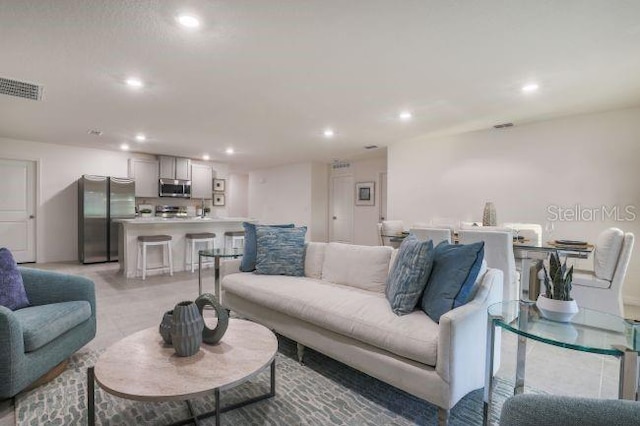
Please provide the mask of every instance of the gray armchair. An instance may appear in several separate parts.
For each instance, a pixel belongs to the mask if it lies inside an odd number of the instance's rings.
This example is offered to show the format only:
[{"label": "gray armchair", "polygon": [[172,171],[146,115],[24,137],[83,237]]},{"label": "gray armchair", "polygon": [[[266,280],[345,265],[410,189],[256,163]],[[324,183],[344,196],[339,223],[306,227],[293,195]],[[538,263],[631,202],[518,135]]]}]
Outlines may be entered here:
[{"label": "gray armchair", "polygon": [[94,338],[96,333],[96,311],[94,282],[83,277],[27,268],[20,268],[26,292],[30,303],[30,307],[12,311],[0,305],[0,399],[11,398],[34,382]]},{"label": "gray armchair", "polygon": [[507,399],[502,408],[500,426],[564,426],[569,425],[592,426],[602,425],[633,426],[640,425],[640,402],[624,400],[613,400],[571,397],[547,395],[520,394]]}]

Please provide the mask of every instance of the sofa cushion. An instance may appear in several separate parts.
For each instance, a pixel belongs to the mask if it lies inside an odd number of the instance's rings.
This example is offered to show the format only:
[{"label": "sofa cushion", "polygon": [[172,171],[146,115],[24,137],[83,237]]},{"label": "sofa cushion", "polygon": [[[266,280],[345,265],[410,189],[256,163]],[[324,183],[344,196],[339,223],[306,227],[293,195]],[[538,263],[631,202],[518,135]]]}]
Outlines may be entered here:
[{"label": "sofa cushion", "polygon": [[432,240],[420,241],[415,235],[411,235],[405,238],[400,246],[394,265],[388,277],[386,287],[385,294],[393,312],[398,315],[404,315],[410,313],[415,309],[427,283],[433,262],[434,249]]},{"label": "sofa cushion", "polygon": [[292,228],[284,228],[265,226],[256,226],[257,243],[256,274],[302,276],[304,275],[304,264],[306,227]]},{"label": "sofa cushion", "polygon": [[82,323],[91,317],[91,304],[87,301],[73,301],[28,307],[14,312],[15,316],[22,327],[24,340],[25,352],[32,352],[42,347],[78,325]]},{"label": "sofa cushion", "polygon": [[271,276],[261,276],[243,273],[227,275],[222,284],[227,295],[232,294],[265,307],[316,325],[406,358],[432,366],[436,366],[436,358],[439,326],[423,312],[418,310],[407,315],[398,316],[393,313],[384,294],[307,278]]},{"label": "sofa cushion", "polygon": [[483,259],[478,262],[478,258],[484,246],[483,242],[468,244],[453,244],[443,241],[436,247],[433,266],[421,303],[422,310],[428,314],[434,321],[439,322],[440,316],[452,309],[456,298],[465,284],[471,286],[475,283]]},{"label": "sofa cushion", "polygon": [[29,305],[29,301],[25,289],[21,274],[13,257],[12,253],[8,249],[4,247],[0,249],[0,305],[12,310],[23,308]]},{"label": "sofa cushion", "polygon": [[612,280],[617,264],[624,238],[624,232],[617,228],[610,228],[600,233],[597,239],[594,257],[594,271],[597,278],[610,281]]},{"label": "sofa cushion", "polygon": [[327,244],[319,242],[308,242],[306,245],[304,273],[305,276],[310,278],[321,279],[322,275],[322,268],[324,260],[325,249]]},{"label": "sofa cushion", "polygon": [[389,263],[393,248],[386,246],[362,246],[338,243],[329,243],[326,248],[322,272],[322,279],[333,283],[352,286],[367,290],[384,293],[389,269]]},{"label": "sofa cushion", "polygon": [[[247,222],[243,222],[243,226],[245,231],[244,242],[244,250],[240,266],[240,270],[244,272],[250,272],[255,270],[256,259],[257,255],[257,247],[256,224]],[[294,224],[284,224],[282,225],[268,225],[275,227],[283,227],[290,228],[294,227]]]}]

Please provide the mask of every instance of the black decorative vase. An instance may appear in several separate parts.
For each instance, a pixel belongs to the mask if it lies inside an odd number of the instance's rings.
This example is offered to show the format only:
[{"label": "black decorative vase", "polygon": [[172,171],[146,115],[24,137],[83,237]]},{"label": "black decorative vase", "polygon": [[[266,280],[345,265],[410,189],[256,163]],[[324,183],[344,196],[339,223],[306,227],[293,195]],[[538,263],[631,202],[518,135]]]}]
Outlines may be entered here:
[{"label": "black decorative vase", "polygon": [[172,344],[171,333],[171,328],[173,320],[173,310],[164,313],[162,321],[159,327],[159,332],[163,339],[165,343],[170,345]]},{"label": "black decorative vase", "polygon": [[204,322],[196,304],[189,301],[178,303],[174,308],[172,317],[171,336],[172,344],[178,356],[188,357],[197,353],[202,342],[202,331],[204,326]]},{"label": "black decorative vase", "polygon": [[228,327],[229,319],[228,311],[218,303],[215,295],[208,293],[204,293],[196,299],[195,303],[199,310],[200,315],[202,316],[205,305],[211,305],[216,312],[218,321],[215,329],[209,329],[205,323],[202,335],[202,341],[208,344],[215,344],[219,342],[225,333]]}]

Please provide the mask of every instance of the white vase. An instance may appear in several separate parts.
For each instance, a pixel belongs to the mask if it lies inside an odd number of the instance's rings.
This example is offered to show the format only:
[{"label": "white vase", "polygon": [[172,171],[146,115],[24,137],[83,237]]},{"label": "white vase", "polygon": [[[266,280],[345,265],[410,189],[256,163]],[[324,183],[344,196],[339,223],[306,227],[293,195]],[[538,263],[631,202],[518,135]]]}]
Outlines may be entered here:
[{"label": "white vase", "polygon": [[542,316],[547,319],[560,322],[568,322],[580,311],[575,300],[565,301],[550,299],[540,293],[536,302],[536,305]]}]

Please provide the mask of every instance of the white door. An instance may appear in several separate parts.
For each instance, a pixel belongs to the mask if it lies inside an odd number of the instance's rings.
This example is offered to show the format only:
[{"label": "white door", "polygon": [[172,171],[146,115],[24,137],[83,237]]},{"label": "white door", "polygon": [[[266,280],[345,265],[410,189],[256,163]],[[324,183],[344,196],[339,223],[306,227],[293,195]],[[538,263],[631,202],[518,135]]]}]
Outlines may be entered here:
[{"label": "white door", "polygon": [[21,161],[0,159],[0,180],[3,184],[3,195],[0,199],[0,246],[9,248],[17,262],[36,262],[35,249],[35,163],[30,161]]},{"label": "white door", "polygon": [[388,173],[384,172],[380,174],[380,182],[379,189],[380,193],[379,195],[380,203],[379,222],[386,220],[387,212],[387,174]]},{"label": "white door", "polygon": [[332,178],[331,212],[330,241],[350,243],[353,241],[354,190],[354,182],[352,176],[338,176]]}]

